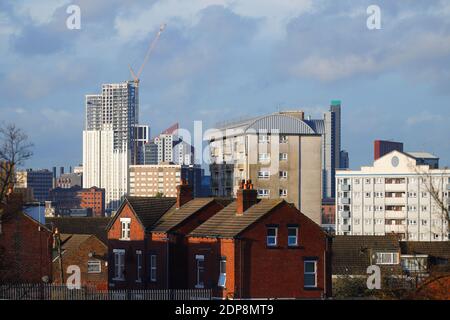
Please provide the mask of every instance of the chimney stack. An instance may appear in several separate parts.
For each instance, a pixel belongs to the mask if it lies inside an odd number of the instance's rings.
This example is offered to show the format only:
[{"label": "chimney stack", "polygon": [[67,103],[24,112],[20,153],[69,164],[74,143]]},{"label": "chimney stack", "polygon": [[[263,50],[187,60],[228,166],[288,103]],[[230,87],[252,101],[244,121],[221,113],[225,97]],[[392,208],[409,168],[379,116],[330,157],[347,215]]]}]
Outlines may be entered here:
[{"label": "chimney stack", "polygon": [[177,193],[176,208],[179,208],[188,202],[193,199],[192,191],[192,187],[189,185],[185,179],[181,179],[181,184],[177,186]]},{"label": "chimney stack", "polygon": [[253,189],[253,185],[250,180],[244,181],[246,180],[242,180],[240,184],[240,188],[237,192],[236,204],[237,202],[236,208],[237,214],[243,214],[246,210],[252,206],[257,203],[258,199],[257,198],[257,190]]}]

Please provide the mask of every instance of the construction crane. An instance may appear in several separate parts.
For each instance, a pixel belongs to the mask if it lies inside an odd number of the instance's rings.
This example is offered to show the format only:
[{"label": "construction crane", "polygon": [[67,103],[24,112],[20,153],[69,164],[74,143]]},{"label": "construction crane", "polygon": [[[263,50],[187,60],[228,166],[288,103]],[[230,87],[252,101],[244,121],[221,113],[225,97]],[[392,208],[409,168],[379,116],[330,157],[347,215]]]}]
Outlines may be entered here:
[{"label": "construction crane", "polygon": [[137,73],[136,74],[130,65],[129,66],[130,72],[133,79],[136,84],[140,83],[139,82],[139,79],[144,67],[147,62],[157,43],[157,42],[165,28],[166,28],[166,24],[162,24],[156,36],[150,44],[150,45],[145,56],[144,60]]}]

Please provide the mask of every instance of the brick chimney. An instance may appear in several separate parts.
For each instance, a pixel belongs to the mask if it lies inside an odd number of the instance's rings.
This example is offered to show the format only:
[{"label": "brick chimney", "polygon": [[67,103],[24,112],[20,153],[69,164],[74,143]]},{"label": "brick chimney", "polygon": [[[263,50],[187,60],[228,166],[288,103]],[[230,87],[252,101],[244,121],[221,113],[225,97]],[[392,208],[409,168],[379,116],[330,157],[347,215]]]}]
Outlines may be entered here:
[{"label": "brick chimney", "polygon": [[179,208],[188,202],[193,199],[192,191],[192,187],[189,185],[185,179],[181,179],[181,184],[177,186],[177,193],[176,208]]},{"label": "brick chimney", "polygon": [[242,180],[240,184],[240,186],[237,192],[236,203],[236,210],[237,214],[243,214],[246,210],[252,206],[257,203],[257,190],[253,189],[253,185],[250,180],[244,181],[246,180]]}]

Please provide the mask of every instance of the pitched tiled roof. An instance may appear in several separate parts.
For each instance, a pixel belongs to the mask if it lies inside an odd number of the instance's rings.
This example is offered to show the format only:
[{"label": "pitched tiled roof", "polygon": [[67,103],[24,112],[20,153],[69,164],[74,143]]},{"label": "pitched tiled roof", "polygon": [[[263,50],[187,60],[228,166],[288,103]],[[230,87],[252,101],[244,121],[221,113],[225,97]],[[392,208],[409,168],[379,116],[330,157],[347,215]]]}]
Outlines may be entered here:
[{"label": "pitched tiled roof", "polygon": [[111,218],[107,217],[46,217],[46,224],[50,229],[54,228],[58,228],[58,231],[62,234],[75,234],[94,235],[100,240],[105,243],[107,243],[107,232],[106,228],[111,220]]},{"label": "pitched tiled roof", "polygon": [[[397,236],[393,235],[377,236],[361,236],[353,235],[351,236],[334,236],[332,243],[332,273],[335,275],[361,275],[366,274],[367,267],[372,264],[372,257],[375,252],[400,252],[400,246]],[[391,266],[390,265],[382,268],[389,268],[391,271],[400,272],[401,265]]]},{"label": "pitched tiled roof", "polygon": [[145,229],[148,230],[170,209],[176,204],[176,198],[172,197],[135,197],[127,196],[126,200],[130,205]]},{"label": "pitched tiled roof", "polygon": [[236,201],[230,204],[211,218],[190,233],[189,236],[206,237],[215,237],[234,238],[256,221],[274,209],[275,207],[284,202],[284,200],[278,199],[262,199],[256,204],[252,206],[241,215],[236,215]]},{"label": "pitched tiled roof", "polygon": [[173,228],[182,222],[190,216],[214,201],[214,198],[196,198],[191,200],[179,208],[173,207],[160,218],[154,225],[151,229],[151,231],[158,232],[166,232]]},{"label": "pitched tiled roof", "polygon": [[92,236],[93,235],[85,234],[70,234],[72,235],[66,234],[61,234],[62,245],[61,246],[62,250],[77,250],[81,244]]}]

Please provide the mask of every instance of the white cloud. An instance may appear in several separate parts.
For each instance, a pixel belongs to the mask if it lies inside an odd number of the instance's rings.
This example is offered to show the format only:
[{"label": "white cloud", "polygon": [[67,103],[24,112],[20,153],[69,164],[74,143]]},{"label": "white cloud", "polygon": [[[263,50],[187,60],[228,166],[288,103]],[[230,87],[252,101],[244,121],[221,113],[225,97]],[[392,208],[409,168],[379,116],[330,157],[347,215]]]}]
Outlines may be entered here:
[{"label": "white cloud", "polygon": [[16,10],[19,15],[26,16],[30,17],[34,23],[38,24],[42,24],[49,23],[52,19],[53,15],[57,9],[63,6],[67,5],[72,1],[68,0],[43,0],[35,1],[24,0],[16,2]]},{"label": "white cloud", "polygon": [[445,121],[445,117],[441,115],[435,114],[430,113],[430,112],[425,111],[421,113],[413,116],[408,117],[406,121],[407,125],[411,126],[424,123],[431,122],[440,122]]},{"label": "white cloud", "polygon": [[263,33],[267,36],[271,36],[278,37],[284,34],[285,27],[289,21],[302,13],[312,9],[313,0],[279,0],[275,1],[271,0],[196,0],[192,1],[178,0],[166,0],[158,2],[146,9],[132,7],[117,17],[115,22],[115,26],[120,38],[126,41],[133,39],[139,40],[146,36],[149,31],[154,30],[162,23],[167,23],[182,28],[194,26],[198,21],[200,11],[210,6],[217,5],[221,6],[240,16],[250,18],[263,19],[265,23]]}]

